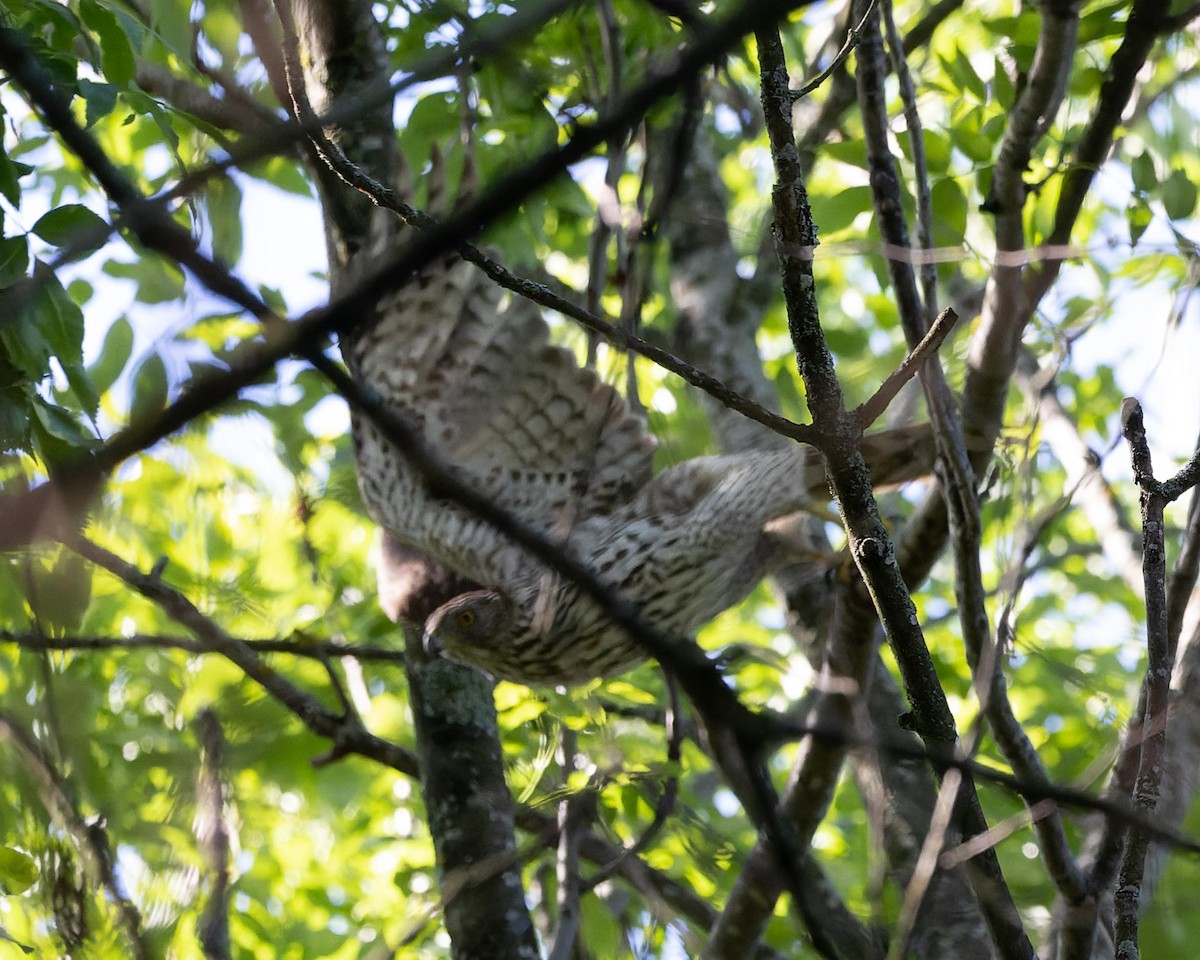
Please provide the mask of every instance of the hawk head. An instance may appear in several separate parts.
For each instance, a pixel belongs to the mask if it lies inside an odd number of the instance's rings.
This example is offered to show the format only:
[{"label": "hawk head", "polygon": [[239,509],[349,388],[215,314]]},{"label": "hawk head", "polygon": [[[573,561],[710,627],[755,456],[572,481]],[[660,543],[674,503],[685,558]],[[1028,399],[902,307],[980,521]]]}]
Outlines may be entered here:
[{"label": "hawk head", "polygon": [[514,630],[514,607],[509,599],[498,591],[482,589],[464,593],[438,607],[425,621],[423,647],[429,656],[444,655],[453,660],[486,668],[491,658],[488,653],[498,646],[503,646]]}]

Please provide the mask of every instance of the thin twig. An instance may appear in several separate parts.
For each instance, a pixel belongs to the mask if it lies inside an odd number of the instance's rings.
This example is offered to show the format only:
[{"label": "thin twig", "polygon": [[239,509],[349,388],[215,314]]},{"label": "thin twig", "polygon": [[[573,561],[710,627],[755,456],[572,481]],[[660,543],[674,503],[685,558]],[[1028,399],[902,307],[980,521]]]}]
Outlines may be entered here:
[{"label": "thin twig", "polygon": [[905,889],[899,917],[896,924],[896,932],[887,955],[887,960],[902,960],[909,955],[909,947],[922,903],[931,884],[947,839],[947,832],[962,780],[958,771],[948,771],[942,780],[931,820],[915,867]]},{"label": "thin twig", "polygon": [[[199,654],[214,653],[213,649],[200,641],[183,637],[154,634],[134,634],[128,637],[98,636],[79,636],[47,637],[37,633],[26,633],[0,628],[0,643],[11,643],[29,650],[105,650],[176,649]],[[403,651],[333,641],[313,640],[298,634],[295,638],[255,639],[238,639],[241,643],[257,653],[280,653],[303,658],[320,660],[331,657],[351,657],[364,661],[403,663]]]},{"label": "thin twig", "polygon": [[872,397],[862,404],[853,412],[861,429],[867,429],[885,412],[902,388],[919,372],[926,361],[937,352],[959,319],[958,315],[952,308],[947,308],[940,313],[921,340],[908,354],[897,368],[883,382]]},{"label": "thin twig", "polygon": [[845,62],[858,43],[865,23],[873,10],[876,0],[870,0],[858,23],[851,27],[841,48],[826,69],[794,91],[788,90],[788,96],[793,101],[800,100],[816,90]]},{"label": "thin twig", "polygon": [[[882,0],[881,11],[891,68],[898,80],[911,152],[917,204],[917,235],[920,249],[933,249],[933,222],[932,203],[922,123],[917,105],[915,89],[903,46],[895,21],[893,0]],[[937,280],[936,265],[930,260],[923,260],[921,266],[922,288],[925,316],[931,317],[937,309]]]}]

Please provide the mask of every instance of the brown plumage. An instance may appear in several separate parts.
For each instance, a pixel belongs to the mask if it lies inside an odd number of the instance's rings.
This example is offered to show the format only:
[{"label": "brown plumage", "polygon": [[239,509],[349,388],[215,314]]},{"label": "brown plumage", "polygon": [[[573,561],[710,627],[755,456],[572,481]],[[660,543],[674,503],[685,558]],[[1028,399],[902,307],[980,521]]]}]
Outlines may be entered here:
[{"label": "brown plumage", "polygon": [[[455,258],[445,260],[379,307],[377,320],[351,346],[352,366],[395,408],[419,424],[428,443],[482,494],[551,537],[639,608],[646,620],[665,633],[689,633],[750,593],[777,557],[766,524],[826,498],[821,458],[809,447],[689,460],[652,477],[653,439],[617,393],[550,340],[539,308],[500,290],[474,267]],[[354,428],[361,493],[374,518],[396,538],[482,586],[439,607],[425,623],[428,645],[501,678],[532,684],[573,684],[626,670],[644,658],[638,647],[594,603],[484,522],[434,494],[372,423],[356,419]],[[929,473],[934,453],[928,427],[921,426],[868,438],[863,447],[876,483],[896,483]]]}]

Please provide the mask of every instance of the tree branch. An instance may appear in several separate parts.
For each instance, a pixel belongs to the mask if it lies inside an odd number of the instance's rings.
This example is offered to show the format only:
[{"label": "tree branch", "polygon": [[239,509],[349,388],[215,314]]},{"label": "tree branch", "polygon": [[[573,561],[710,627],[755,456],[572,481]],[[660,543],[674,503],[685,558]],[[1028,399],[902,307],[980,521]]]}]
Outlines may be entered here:
[{"label": "tree branch", "polygon": [[208,899],[199,922],[198,935],[206,960],[232,960],[229,926],[230,843],[226,802],[226,789],[223,773],[224,735],[215,713],[205,708],[197,718],[196,725],[200,748],[200,766],[197,776],[196,812],[193,829],[198,846],[204,858],[211,881]]},{"label": "tree branch", "polygon": [[[1166,594],[1166,549],[1164,531],[1164,511],[1166,504],[1196,483],[1200,452],[1176,476],[1160,483],[1154,477],[1141,407],[1137,400],[1127,397],[1121,406],[1122,431],[1130,447],[1135,481],[1141,490],[1148,657],[1139,765],[1133,799],[1136,807],[1147,818],[1153,815],[1159,800],[1162,783],[1172,661]],[[1135,826],[1126,834],[1125,849],[1114,898],[1116,955],[1119,960],[1135,960],[1138,956],[1139,905],[1150,837]]]},{"label": "tree branch", "polygon": [[113,553],[82,537],[77,536],[64,540],[65,545],[89,561],[106,570],[161,608],[169,617],[187,628],[210,649],[224,656],[301,720],[310,731],[333,741],[336,756],[354,753],[371,758],[402,773],[415,776],[418,770],[417,760],[410,752],[368,733],[356,718],[337,715],[262,662],[261,658],[243,642],[232,637],[195,607],[182,593],[165,583],[159,575],[145,574]]},{"label": "tree branch", "polygon": [[[892,545],[871,493],[853,416],[846,409],[819,321],[810,257],[816,238],[799,167],[787,97],[787,70],[777,29],[757,31],[764,109],[777,179],[774,193],[776,249],[779,255],[790,330],[815,427],[824,432],[829,441],[822,451],[847,534],[851,552],[895,653],[913,709],[908,720],[935,756],[934,767],[941,772],[941,759],[953,757],[956,739],[955,723],[925,643],[913,603],[895,561]],[[1030,957],[1034,954],[992,851],[987,851],[969,865],[996,946],[1010,957]],[[988,829],[971,779],[964,778],[958,812],[964,835],[969,837]]]}]

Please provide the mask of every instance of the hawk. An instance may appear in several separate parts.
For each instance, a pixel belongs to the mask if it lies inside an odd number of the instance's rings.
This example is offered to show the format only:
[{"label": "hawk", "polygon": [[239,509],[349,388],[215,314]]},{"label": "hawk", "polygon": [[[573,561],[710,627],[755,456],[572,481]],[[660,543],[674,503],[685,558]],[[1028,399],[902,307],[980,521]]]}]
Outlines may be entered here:
[{"label": "hawk", "polygon": [[[803,511],[826,486],[820,455],[806,447],[691,459],[653,475],[654,439],[620,394],[549,339],[548,326],[539,307],[498,287],[473,265],[448,255],[380,303],[371,324],[348,347],[351,366],[391,407],[415,423],[432,449],[477,491],[555,541],[637,608],[644,619],[665,634],[688,634],[749,594],[783,552],[768,529],[772,521]],[[571,685],[626,671],[646,655],[593,601],[481,519],[437,495],[370,419],[356,416],[353,428],[361,494],[373,518],[394,538],[481,586],[441,605],[425,622],[426,645],[499,678],[534,685]],[[927,426],[869,437],[863,446],[876,483],[896,483],[929,473],[934,453]]]}]

